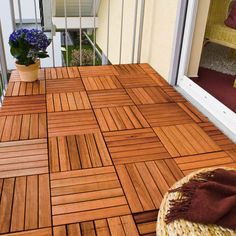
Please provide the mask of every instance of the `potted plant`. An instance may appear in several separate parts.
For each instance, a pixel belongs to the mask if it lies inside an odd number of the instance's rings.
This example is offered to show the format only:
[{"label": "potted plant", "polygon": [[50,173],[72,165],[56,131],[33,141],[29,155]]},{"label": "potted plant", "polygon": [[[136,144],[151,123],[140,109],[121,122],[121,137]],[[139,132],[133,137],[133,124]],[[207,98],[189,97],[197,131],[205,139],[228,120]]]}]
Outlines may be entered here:
[{"label": "potted plant", "polygon": [[20,29],[15,31],[10,35],[9,40],[10,50],[13,57],[16,58],[16,66],[20,76],[21,80],[27,82],[32,82],[38,79],[38,73],[40,65],[40,58],[45,58],[49,56],[46,50],[50,43],[50,41],[44,33],[43,31],[36,29]]}]

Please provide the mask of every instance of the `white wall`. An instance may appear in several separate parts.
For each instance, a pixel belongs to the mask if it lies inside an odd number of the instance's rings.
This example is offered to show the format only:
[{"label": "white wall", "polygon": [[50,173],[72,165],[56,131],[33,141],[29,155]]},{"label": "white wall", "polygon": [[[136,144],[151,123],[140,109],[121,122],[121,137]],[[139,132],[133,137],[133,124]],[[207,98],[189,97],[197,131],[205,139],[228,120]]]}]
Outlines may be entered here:
[{"label": "white wall", "polygon": [[[155,69],[166,79],[168,79],[170,68],[173,42],[178,0],[150,0],[146,1],[142,49],[141,62],[149,63]],[[111,1],[110,20],[109,56],[109,60],[114,64],[119,63],[119,56],[121,12],[121,1]],[[122,49],[122,63],[131,63],[133,39],[134,13],[135,0],[126,0],[124,8],[123,46]],[[100,6],[98,14],[99,20],[99,27],[97,31],[97,43],[106,55],[107,35],[107,0],[102,0]],[[137,54],[137,48],[139,24],[139,13],[138,15],[136,44],[135,47],[135,59]],[[140,14],[140,7],[138,10]],[[139,2],[139,8],[140,6],[140,0]]]}]

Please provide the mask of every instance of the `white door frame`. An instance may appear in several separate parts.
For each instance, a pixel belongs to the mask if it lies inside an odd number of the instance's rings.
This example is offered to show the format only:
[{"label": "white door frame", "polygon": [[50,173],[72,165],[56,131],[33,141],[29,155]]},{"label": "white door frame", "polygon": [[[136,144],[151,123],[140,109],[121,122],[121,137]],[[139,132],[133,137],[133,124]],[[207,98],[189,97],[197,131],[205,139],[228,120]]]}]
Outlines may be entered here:
[{"label": "white door frame", "polygon": [[178,76],[176,89],[181,93],[192,103],[200,110],[227,135],[236,143],[236,114],[223,104],[187,77],[187,72],[189,64],[192,45],[193,38],[196,19],[199,0],[189,0],[188,5],[183,41],[181,55],[180,59]]}]

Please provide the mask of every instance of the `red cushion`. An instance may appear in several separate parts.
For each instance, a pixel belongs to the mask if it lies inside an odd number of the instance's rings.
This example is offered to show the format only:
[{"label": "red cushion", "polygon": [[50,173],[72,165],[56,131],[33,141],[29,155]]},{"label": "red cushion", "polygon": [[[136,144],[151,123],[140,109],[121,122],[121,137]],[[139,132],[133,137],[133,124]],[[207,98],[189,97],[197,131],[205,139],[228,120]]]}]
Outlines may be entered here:
[{"label": "red cushion", "polygon": [[225,21],[225,25],[231,28],[232,28],[236,29],[236,1],[233,1],[233,3],[232,8],[228,17]]}]

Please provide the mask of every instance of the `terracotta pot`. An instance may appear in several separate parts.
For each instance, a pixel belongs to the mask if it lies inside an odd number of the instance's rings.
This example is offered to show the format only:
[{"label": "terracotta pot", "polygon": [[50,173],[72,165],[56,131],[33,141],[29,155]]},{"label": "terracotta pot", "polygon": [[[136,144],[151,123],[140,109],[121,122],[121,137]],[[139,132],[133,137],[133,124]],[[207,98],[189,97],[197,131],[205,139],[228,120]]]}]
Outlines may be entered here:
[{"label": "terracotta pot", "polygon": [[21,81],[28,82],[32,82],[37,80],[38,78],[39,69],[40,65],[40,61],[38,60],[33,64],[28,66],[22,65],[16,63],[16,67],[19,73]]}]

